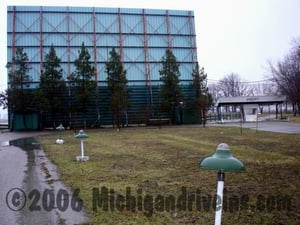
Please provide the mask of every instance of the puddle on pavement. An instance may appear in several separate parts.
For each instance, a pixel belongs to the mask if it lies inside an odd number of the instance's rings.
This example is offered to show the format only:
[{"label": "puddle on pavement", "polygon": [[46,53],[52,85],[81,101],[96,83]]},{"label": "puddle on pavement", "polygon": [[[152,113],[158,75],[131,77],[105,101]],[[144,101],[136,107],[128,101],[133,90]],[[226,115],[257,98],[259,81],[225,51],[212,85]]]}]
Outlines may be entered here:
[{"label": "puddle on pavement", "polygon": [[[56,166],[52,164],[45,154],[41,146],[33,136],[28,138],[23,138],[10,141],[1,142],[1,146],[14,146],[19,148],[26,152],[27,156],[27,168],[23,182],[23,189],[25,193],[31,193],[32,190],[36,190],[42,194],[46,190],[50,191],[55,195],[60,190],[66,190],[69,194],[69,196],[72,196],[72,191],[61,182],[57,173]],[[87,222],[88,218],[83,211],[78,212],[74,211],[69,207],[64,211],[60,211],[55,208],[51,211],[47,212],[43,210],[35,212],[31,212],[26,206],[22,211],[19,212],[18,220],[19,224],[58,224],[54,221],[66,221],[58,223],[63,225],[68,224],[74,224]]]},{"label": "puddle on pavement", "polygon": [[22,138],[14,140],[8,141],[4,141],[0,142],[0,146],[3,147],[14,146],[19,148],[25,151],[39,150],[40,149],[40,145],[33,136],[28,138]]},{"label": "puddle on pavement", "polygon": [[[23,138],[10,141],[7,143],[8,142],[4,142],[6,144],[9,146],[15,146],[20,148],[25,151],[39,150],[40,148],[40,147],[39,143],[37,143],[35,138],[34,137],[31,137],[27,138]],[[3,141],[2,143],[3,144]]]}]

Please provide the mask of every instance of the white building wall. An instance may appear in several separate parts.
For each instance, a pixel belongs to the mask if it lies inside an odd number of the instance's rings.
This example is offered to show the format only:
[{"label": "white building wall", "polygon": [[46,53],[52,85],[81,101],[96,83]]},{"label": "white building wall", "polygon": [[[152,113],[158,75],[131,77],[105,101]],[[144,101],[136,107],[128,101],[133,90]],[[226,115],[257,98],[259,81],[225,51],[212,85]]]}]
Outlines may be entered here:
[{"label": "white building wall", "polygon": [[244,104],[243,106],[244,114],[244,118],[246,122],[253,122],[257,121],[258,105],[259,104]]}]

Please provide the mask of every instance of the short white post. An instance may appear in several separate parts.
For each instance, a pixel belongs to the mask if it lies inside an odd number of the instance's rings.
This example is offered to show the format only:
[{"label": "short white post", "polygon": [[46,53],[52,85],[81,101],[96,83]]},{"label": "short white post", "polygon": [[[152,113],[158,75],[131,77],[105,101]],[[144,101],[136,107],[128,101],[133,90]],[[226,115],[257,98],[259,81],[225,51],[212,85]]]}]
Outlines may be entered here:
[{"label": "short white post", "polygon": [[224,185],[225,175],[223,171],[219,171],[218,174],[217,192],[216,203],[215,220],[215,225],[221,225],[222,210],[223,202],[223,193]]},{"label": "short white post", "polygon": [[85,156],[84,153],[84,143],[83,139],[87,138],[89,136],[82,130],[80,130],[78,134],[75,137],[78,139],[80,139],[80,144],[81,154],[80,156],[76,156],[76,160],[79,161],[85,161],[89,160],[89,156]]},{"label": "short white post", "polygon": [[56,126],[56,130],[59,130],[60,134],[59,132],[59,136],[57,140],[56,139],[56,144],[63,144],[64,142],[62,138],[62,131],[65,129],[61,123],[57,128]]},{"label": "short white post", "polygon": [[81,157],[84,157],[84,144],[82,138],[81,141]]}]

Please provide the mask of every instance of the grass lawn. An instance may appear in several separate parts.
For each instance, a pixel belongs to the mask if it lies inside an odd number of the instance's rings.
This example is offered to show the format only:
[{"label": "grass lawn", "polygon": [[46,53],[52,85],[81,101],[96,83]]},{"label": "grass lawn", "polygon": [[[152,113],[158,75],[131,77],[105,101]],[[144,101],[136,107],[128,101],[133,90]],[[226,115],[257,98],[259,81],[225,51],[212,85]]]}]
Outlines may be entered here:
[{"label": "grass lawn", "polygon": [[300,116],[298,115],[296,116],[292,116],[290,117],[292,122],[300,123]]},{"label": "grass lawn", "polygon": [[40,137],[39,140],[47,155],[58,167],[61,178],[65,183],[73,189],[80,189],[79,195],[84,204],[84,209],[90,216],[90,224],[213,224],[216,187],[216,181],[217,171],[199,170],[199,161],[204,157],[212,154],[215,150],[219,143],[226,142],[230,147],[233,155],[243,161],[246,167],[246,172],[242,173],[225,172],[225,185],[224,206],[222,218],[222,225],[259,224],[282,224],[295,225],[300,223],[300,155],[299,135],[274,133],[244,129],[242,135],[239,128],[220,127],[211,127],[203,128],[192,126],[182,127],[164,127],[160,129],[153,127],[125,128],[118,132],[114,129],[87,130],[88,137],[84,143],[86,155],[91,159],[86,162],[76,162],[75,157],[80,154],[80,141],[74,138],[73,132],[65,132],[63,137],[65,142],[62,146],[55,144],[57,133]]}]

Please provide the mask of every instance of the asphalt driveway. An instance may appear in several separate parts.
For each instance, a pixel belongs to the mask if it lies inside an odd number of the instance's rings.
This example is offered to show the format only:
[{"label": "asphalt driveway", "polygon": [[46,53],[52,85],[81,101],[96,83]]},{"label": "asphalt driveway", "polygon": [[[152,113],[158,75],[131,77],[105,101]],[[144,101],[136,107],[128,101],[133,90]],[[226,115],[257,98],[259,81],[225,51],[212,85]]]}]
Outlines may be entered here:
[{"label": "asphalt driveway", "polygon": [[[67,187],[60,181],[56,166],[52,164],[45,154],[43,150],[36,141],[34,137],[45,134],[47,132],[9,132],[0,134],[0,225],[14,224],[19,225],[27,224],[32,225],[40,224],[47,225],[55,225],[59,224],[64,225],[85,223],[88,219],[82,210],[78,206],[79,201],[72,196],[74,192]],[[72,201],[78,205],[71,205]]]},{"label": "asphalt driveway", "polygon": [[250,122],[242,123],[237,122],[213,123],[208,124],[208,126],[233,126],[237,127],[248,128],[256,130],[256,129],[259,130],[273,132],[285,133],[296,134],[300,134],[300,123],[296,123],[283,121],[274,121],[270,122]]}]

